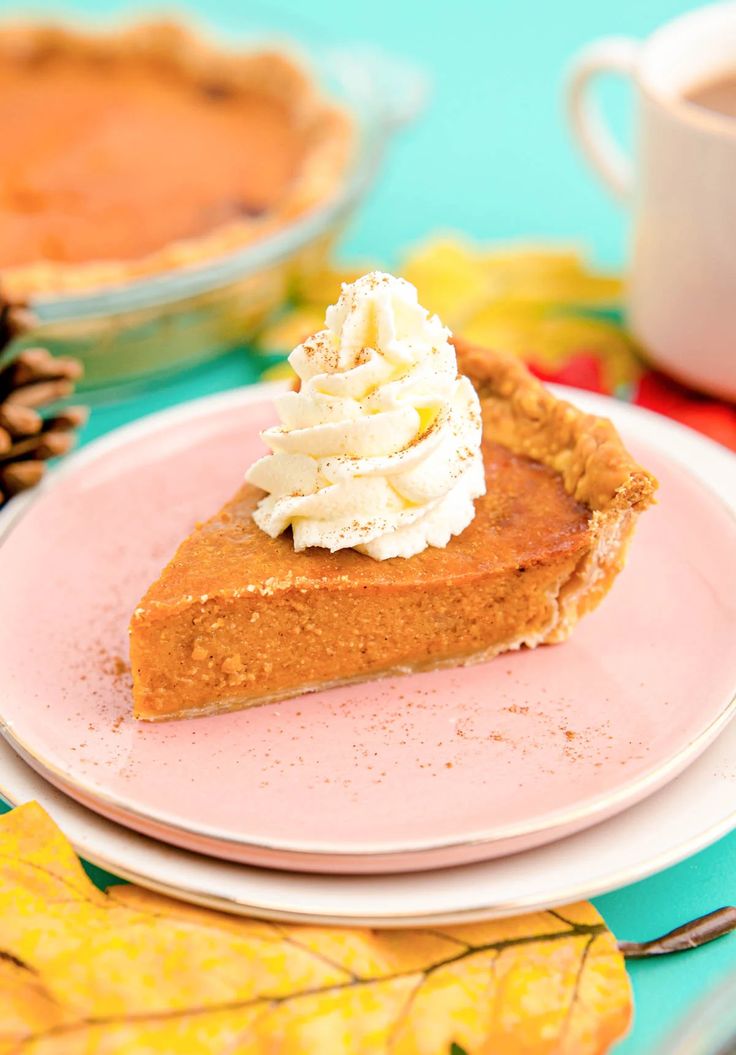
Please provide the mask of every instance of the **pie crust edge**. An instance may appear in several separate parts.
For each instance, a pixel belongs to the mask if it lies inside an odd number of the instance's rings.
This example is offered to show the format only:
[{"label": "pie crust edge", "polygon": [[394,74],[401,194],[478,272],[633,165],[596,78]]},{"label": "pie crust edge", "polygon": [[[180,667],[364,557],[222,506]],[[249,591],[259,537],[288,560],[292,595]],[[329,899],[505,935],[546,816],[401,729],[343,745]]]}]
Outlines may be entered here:
[{"label": "pie crust edge", "polygon": [[567,582],[562,586],[558,598],[558,620],[541,642],[548,643],[564,641],[580,618],[598,605],[625,564],[629,546],[638,515],[653,503],[658,481],[628,453],[614,425],[607,419],[587,414],[549,392],[518,358],[508,353],[492,352],[456,339],[458,369],[472,380],[482,402],[484,425],[498,442],[515,452],[546,465],[560,475],[567,494],[590,508],[590,547]]}]

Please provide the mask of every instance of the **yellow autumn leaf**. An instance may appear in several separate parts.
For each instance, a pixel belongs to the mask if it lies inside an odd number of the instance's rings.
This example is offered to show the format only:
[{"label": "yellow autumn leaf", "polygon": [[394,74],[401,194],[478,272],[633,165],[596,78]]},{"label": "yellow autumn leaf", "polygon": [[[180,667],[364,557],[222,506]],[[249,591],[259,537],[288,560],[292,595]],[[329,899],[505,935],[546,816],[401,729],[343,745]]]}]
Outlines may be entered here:
[{"label": "yellow autumn leaf", "polygon": [[603,380],[607,391],[613,391],[620,385],[632,383],[642,373],[642,366],[634,344],[620,327],[604,320],[586,317],[582,315],[548,314],[539,306],[528,306],[501,301],[490,304],[468,320],[461,334],[469,342],[518,355],[523,361],[552,369],[564,365],[567,360],[577,354],[593,355],[600,360]]},{"label": "yellow autumn leaf", "polygon": [[273,322],[262,329],[254,345],[256,351],[262,354],[286,354],[312,334],[324,328],[325,308],[312,305],[297,305],[289,309]]},{"label": "yellow autumn leaf", "polygon": [[592,269],[578,250],[529,245],[517,245],[509,248],[480,250],[479,254],[481,266],[500,295],[509,299],[550,304],[593,307],[611,307],[620,304],[624,285],[619,277]]},{"label": "yellow autumn leaf", "polygon": [[365,261],[344,265],[335,264],[325,266],[314,271],[307,272],[300,276],[294,291],[296,300],[302,303],[315,305],[323,311],[326,306],[334,302],[338,297],[342,283],[349,283],[353,282],[364,274],[377,268],[375,263]]},{"label": "yellow autumn leaf", "polygon": [[596,1055],[605,1051],[628,1027],[632,1001],[623,961],[612,936],[593,907],[587,903],[495,922],[408,930],[382,930],[296,926],[245,919],[187,905],[134,886],[115,886],[102,893],[90,883],[69,843],[37,803],[29,803],[0,818],[0,1053],[34,1055],[178,1055],[444,1055],[455,1044],[471,1055]]},{"label": "yellow autumn leaf", "polygon": [[431,239],[408,253],[402,263],[401,273],[418,287],[421,302],[445,321],[448,326],[464,333],[465,326],[477,313],[495,306],[513,311],[521,306],[549,311],[561,308],[608,308],[621,303],[622,283],[619,277],[592,270],[577,250],[531,245],[519,245],[486,250],[456,236],[439,236]]},{"label": "yellow autumn leaf", "polygon": [[420,302],[431,312],[437,314],[450,329],[455,330],[462,328],[464,322],[487,303],[491,294],[490,283],[478,253],[470,243],[449,236],[434,238],[410,251],[402,261],[399,273],[417,288]]},{"label": "yellow autumn leaf", "polygon": [[[397,270],[417,287],[420,301],[443,320],[457,335],[478,344],[514,353],[527,361],[554,371],[579,354],[600,358],[602,380],[607,392],[634,382],[642,370],[634,343],[616,321],[600,316],[600,310],[618,306],[623,295],[621,278],[592,269],[578,249],[530,244],[496,248],[479,246],[456,235],[437,235],[407,252]],[[310,334],[323,327],[325,309],[339,294],[341,282],[355,280],[369,265],[350,267],[325,267],[304,278],[295,292],[296,302],[261,332],[254,349],[270,355],[286,354]],[[265,378],[289,376],[278,369],[266,371]]]}]

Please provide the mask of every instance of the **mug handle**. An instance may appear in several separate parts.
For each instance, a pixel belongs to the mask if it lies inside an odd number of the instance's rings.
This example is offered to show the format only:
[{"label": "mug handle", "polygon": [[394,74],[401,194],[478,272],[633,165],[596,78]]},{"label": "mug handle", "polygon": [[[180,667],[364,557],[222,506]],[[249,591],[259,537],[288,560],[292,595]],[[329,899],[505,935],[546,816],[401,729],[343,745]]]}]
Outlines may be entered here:
[{"label": "mug handle", "polygon": [[594,80],[600,73],[614,73],[629,77],[633,75],[640,46],[639,42],[626,37],[611,37],[595,42],[582,50],[573,63],[566,91],[568,122],[581,150],[613,195],[625,203],[630,198],[633,185],[633,169],[632,162],[607,128],[590,92]]}]

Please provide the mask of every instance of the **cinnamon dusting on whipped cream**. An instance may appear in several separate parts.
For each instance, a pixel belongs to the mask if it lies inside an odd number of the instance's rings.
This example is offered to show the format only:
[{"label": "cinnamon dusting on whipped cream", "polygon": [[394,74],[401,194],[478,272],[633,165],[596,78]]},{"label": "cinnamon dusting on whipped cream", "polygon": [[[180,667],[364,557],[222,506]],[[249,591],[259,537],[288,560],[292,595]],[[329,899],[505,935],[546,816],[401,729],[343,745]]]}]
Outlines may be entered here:
[{"label": "cinnamon dusting on whipped cream", "polygon": [[253,514],[258,526],[274,538],[291,526],[296,551],[315,545],[332,551],[352,547],[375,559],[412,556],[429,546],[443,547],[467,527],[475,515],[474,500],[486,492],[481,451],[482,426],[478,397],[469,379],[458,376],[456,358],[448,330],[419,304],[415,288],[406,281],[377,271],[343,287],[339,302],[327,309],[326,328],[297,347],[288,359],[301,381],[299,390],[286,393],[275,401],[282,424],[261,434],[271,453],[254,464],[246,479],[268,492]]}]

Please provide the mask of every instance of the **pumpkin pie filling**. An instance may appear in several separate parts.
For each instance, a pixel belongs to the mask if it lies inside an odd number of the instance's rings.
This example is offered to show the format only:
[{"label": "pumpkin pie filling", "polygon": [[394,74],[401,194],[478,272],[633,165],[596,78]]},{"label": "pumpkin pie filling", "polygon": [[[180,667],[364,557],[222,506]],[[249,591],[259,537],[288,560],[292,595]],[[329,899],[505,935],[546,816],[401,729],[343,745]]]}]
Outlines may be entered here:
[{"label": "pumpkin pie filling", "polygon": [[472,658],[484,658],[509,645],[536,644],[555,625],[559,593],[589,548],[587,508],[565,493],[560,478],[548,468],[488,440],[483,449],[488,489],[470,526],[444,549],[429,548],[411,558],[377,562],[349,548],[332,554],[314,547],[296,554],[289,532],[273,540],[258,528],[251,517],[262,492],[247,484],[221,511],[184,542],[163,575],[144,598],[132,621],[132,658],[138,717],[157,719],[231,709],[345,681],[450,665]]},{"label": "pumpkin pie filling", "polygon": [[234,218],[261,215],[280,200],[299,165],[305,147],[294,134],[287,106],[252,93],[234,94],[211,92],[184,82],[169,71],[157,71],[131,60],[112,73],[102,65],[61,56],[28,66],[0,65],[0,112],[2,172],[0,198],[0,267],[30,263],[39,258],[73,263],[113,257],[127,259],[145,255],[174,240],[194,237]]},{"label": "pumpkin pie filling", "polygon": [[0,262],[6,287],[16,296],[115,281],[211,256],[246,243],[289,221],[334,192],[347,161],[351,137],[348,116],[320,96],[307,74],[280,52],[227,53],[210,48],[178,26],[155,23],[116,34],[85,35],[39,24],[0,29]]}]

